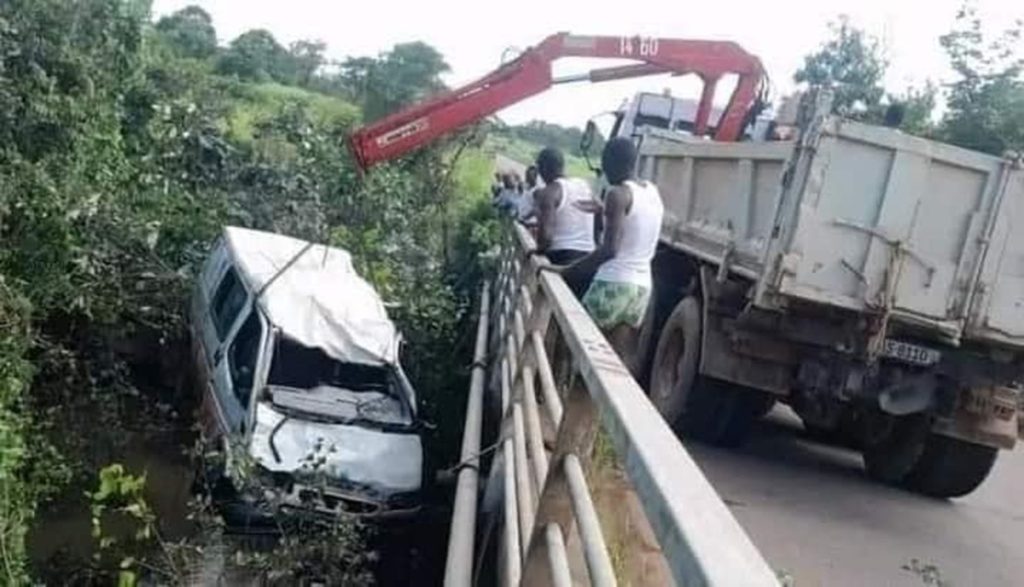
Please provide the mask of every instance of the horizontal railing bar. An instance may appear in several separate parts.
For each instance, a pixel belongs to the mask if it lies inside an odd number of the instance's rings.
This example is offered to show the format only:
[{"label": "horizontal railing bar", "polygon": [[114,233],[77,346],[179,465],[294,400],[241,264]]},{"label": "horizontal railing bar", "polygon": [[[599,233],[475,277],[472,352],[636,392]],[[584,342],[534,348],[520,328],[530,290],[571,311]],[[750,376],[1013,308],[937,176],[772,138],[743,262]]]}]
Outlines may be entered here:
[{"label": "horizontal railing bar", "polygon": [[597,514],[590,496],[582,468],[575,454],[565,456],[564,465],[573,510],[584,550],[584,554],[591,583],[595,587],[614,587],[617,583]]},{"label": "horizontal railing bar", "polygon": [[[540,272],[541,286],[590,395],[598,405],[603,425],[638,496],[677,583],[681,585],[778,585],[774,573],[689,455],[653,406],[562,279],[550,272]],[[522,250],[533,250],[533,240],[523,227],[516,226]],[[532,259],[531,270],[540,270],[536,259]]]},{"label": "horizontal railing bar", "polygon": [[541,384],[541,391],[552,425],[557,428],[562,419],[563,406],[556,387],[551,367],[540,332],[534,331],[531,335],[531,341],[538,373]]},{"label": "horizontal railing bar", "polygon": [[479,483],[479,455],[481,438],[486,351],[490,302],[487,283],[482,288],[472,373],[467,403],[460,458],[461,468],[458,474],[447,553],[444,583],[446,587],[471,587],[472,577]]},{"label": "horizontal railing bar", "polygon": [[557,525],[553,523],[546,527],[545,535],[547,546],[548,561],[551,574],[551,582],[553,587],[572,587],[572,582],[564,540],[561,531]]}]

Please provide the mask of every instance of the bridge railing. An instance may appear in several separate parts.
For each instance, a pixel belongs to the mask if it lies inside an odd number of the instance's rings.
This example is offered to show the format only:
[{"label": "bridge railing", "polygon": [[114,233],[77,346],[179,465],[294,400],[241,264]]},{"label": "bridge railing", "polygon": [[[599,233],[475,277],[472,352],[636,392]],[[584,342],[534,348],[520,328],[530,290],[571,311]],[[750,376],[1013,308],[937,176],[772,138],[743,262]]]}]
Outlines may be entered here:
[{"label": "bridge railing", "polygon": [[490,475],[502,494],[498,543],[499,583],[504,586],[573,585],[566,545],[575,531],[591,585],[616,585],[616,577],[586,476],[598,428],[604,431],[638,498],[673,578],[679,586],[777,585],[776,576],[559,275],[541,269],[543,258],[527,253],[535,249],[533,239],[523,227],[516,225],[502,253],[499,274],[490,292],[484,287],[460,471],[446,569],[446,586],[473,585],[474,538],[486,533],[476,531],[480,434],[487,379],[484,366],[489,364],[491,387],[500,397],[502,422]]}]

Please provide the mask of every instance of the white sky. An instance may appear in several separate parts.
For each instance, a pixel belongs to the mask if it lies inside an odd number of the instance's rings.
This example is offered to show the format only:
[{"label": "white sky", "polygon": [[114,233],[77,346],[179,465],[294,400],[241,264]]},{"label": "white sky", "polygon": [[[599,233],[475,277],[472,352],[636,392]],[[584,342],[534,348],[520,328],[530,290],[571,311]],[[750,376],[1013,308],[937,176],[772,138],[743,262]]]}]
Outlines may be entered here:
[{"label": "white sky", "polygon": [[[482,76],[498,66],[504,49],[512,47],[524,48],[559,30],[578,34],[637,35],[677,38],[734,40],[762,60],[772,80],[776,96],[792,88],[791,77],[805,54],[816,48],[828,35],[827,23],[840,14],[848,14],[854,23],[883,39],[891,64],[885,83],[894,92],[930,79],[941,81],[950,75],[937,37],[951,29],[961,0],[716,0],[698,2],[677,0],[637,0],[619,3],[570,0],[521,0],[507,4],[477,0],[375,0],[154,0],[154,12],[158,17],[194,3],[211,13],[222,45],[249,28],[268,28],[283,45],[298,39],[321,39],[327,43],[329,58],[376,54],[399,42],[422,40],[441,50],[453,70],[445,81],[454,86]],[[591,115],[617,107],[622,100],[638,90],[659,91],[669,87],[676,96],[693,95],[695,86],[679,78],[660,77],[595,84],[580,83],[556,87],[502,111],[499,117],[513,124],[538,119],[580,127]],[[980,0],[976,2],[987,27],[998,30],[1024,15],[1024,4],[1014,0]],[[556,75],[610,65],[608,61],[562,60],[556,68]]]}]

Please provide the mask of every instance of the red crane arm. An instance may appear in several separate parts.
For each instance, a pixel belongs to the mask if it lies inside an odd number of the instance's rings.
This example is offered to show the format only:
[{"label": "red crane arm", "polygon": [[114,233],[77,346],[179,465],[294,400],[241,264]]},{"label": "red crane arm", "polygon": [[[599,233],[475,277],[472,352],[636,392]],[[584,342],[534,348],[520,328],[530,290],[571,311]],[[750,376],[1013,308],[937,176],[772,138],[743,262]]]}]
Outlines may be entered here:
[{"label": "red crane arm", "polygon": [[[716,128],[715,140],[734,141],[740,137],[747,114],[757,99],[764,82],[764,73],[760,60],[732,42],[631,37],[581,36],[559,33],[548,37],[513,60],[483,78],[391,115],[357,130],[349,138],[350,147],[360,168],[364,170],[377,163],[403,155],[443,135],[494,113],[501,109],[545,90],[557,82],[587,80],[594,82],[662,73],[696,74],[703,80],[704,86],[695,121],[696,134],[706,133],[716,83],[725,74],[737,74],[738,82]],[[552,77],[552,62],[563,57],[593,57],[637,60],[641,63],[594,70],[580,76],[557,80]]]}]

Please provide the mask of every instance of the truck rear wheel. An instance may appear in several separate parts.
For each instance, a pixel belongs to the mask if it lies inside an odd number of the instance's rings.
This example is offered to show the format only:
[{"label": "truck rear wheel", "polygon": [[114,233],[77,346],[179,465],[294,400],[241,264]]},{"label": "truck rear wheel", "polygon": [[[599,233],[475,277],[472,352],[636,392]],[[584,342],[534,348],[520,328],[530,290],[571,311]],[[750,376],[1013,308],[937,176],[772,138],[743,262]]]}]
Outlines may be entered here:
[{"label": "truck rear wheel", "polygon": [[696,439],[715,444],[730,446],[741,444],[745,439],[756,413],[757,399],[751,392],[698,374],[701,339],[702,315],[701,303],[696,297],[691,296],[683,299],[676,307],[664,325],[655,353],[651,374],[650,394],[652,402],[668,423],[681,433]]},{"label": "truck rear wheel", "polygon": [[863,456],[867,473],[872,478],[926,495],[939,498],[960,497],[973,491],[985,480],[994,464],[999,449],[937,434],[931,431],[930,419],[924,413],[894,419],[879,436],[877,426],[866,436]]}]

